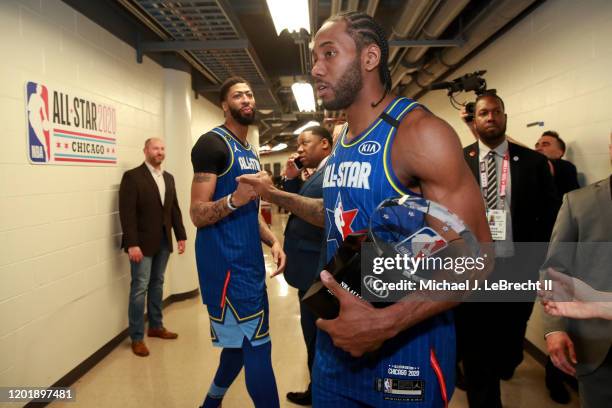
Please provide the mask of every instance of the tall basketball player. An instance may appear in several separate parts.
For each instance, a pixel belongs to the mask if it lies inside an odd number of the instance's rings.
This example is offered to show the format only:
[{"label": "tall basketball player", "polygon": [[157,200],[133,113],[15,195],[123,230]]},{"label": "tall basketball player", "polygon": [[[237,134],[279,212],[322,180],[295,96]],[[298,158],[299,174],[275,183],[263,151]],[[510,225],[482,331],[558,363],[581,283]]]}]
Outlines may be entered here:
[{"label": "tall basketball player", "polygon": [[[252,185],[261,196],[288,209],[300,217],[327,229],[327,259],[331,259],[344,238],[351,232],[367,229],[370,216],[379,203],[387,198],[405,194],[421,196],[442,204],[461,218],[480,241],[491,241],[483,204],[478,187],[465,162],[458,137],[450,126],[413,100],[390,95],[391,79],[387,65],[388,45],[384,31],[371,17],[363,13],[349,12],[332,17],[321,27],[314,39],[312,72],[318,95],[327,110],[345,110],[347,122],[326,165],[323,186],[324,200],[309,199],[275,189],[263,173],[240,177],[240,183]],[[322,281],[337,297],[340,303],[340,314],[335,320],[318,320],[319,329],[313,377],[313,406],[318,407],[406,406],[442,407],[447,405],[453,391],[455,363],[455,332],[450,309],[456,304],[452,302],[426,302],[419,299],[419,293],[408,295],[407,300],[379,310],[342,289],[327,272],[321,272]],[[363,354],[378,349],[376,354],[363,357]],[[367,143],[381,148],[362,148]]]},{"label": "tall basketball player", "polygon": [[259,215],[259,202],[251,186],[236,183],[236,178],[242,175],[256,173],[261,170],[258,155],[247,141],[248,126],[255,121],[255,100],[249,84],[243,78],[231,77],[221,87],[220,100],[225,116],[225,123],[202,135],[194,146],[191,157],[194,170],[192,186],[190,216],[198,230],[196,240],[196,259],[203,303],[207,305],[213,345],[223,348],[218,369],[203,404],[204,408],[219,406],[228,388],[244,365],[247,389],[256,407],[279,407],[279,399],[271,362],[271,347],[268,323],[268,304],[265,281],[265,270],[261,242],[269,245],[278,268],[274,275],[282,272],[285,264],[285,255],[279,242]]}]

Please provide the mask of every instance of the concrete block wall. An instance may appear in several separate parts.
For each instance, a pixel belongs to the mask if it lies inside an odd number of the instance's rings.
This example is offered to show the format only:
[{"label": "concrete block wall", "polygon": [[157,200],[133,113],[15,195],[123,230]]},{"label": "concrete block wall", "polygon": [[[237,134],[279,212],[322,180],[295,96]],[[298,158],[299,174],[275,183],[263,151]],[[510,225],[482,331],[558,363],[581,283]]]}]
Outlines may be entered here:
[{"label": "concrete block wall", "polygon": [[[579,2],[571,0],[549,0],[458,70],[449,79],[471,72],[484,69],[488,71],[485,76],[489,88],[495,88],[504,100],[508,117],[507,134],[530,147],[534,146],[542,132],[549,129],[558,131],[569,147],[565,157],[576,165],[583,186],[609,176],[611,171],[610,158],[608,152],[609,136],[612,130],[612,110],[609,102],[612,98],[612,77],[609,73],[612,66],[612,2],[604,0],[590,0]],[[474,138],[450,104],[445,91],[432,91],[419,100],[452,125],[459,135],[464,146],[474,142]],[[539,308],[537,304],[528,328],[528,339],[541,348],[545,349]],[[474,93],[458,95],[457,100],[474,100]],[[544,127],[526,127],[527,123],[544,120]]]},{"label": "concrete block wall", "polygon": [[[127,327],[127,304],[130,279],[127,258],[119,248],[121,232],[118,214],[118,188],[123,172],[143,162],[142,148],[146,137],[164,137],[164,68],[146,57],[142,64],[137,64],[135,50],[59,0],[17,1],[0,1],[0,97],[0,117],[4,126],[3,144],[0,153],[0,386],[47,386],[55,382]],[[25,85],[27,81],[38,81],[53,87],[68,89],[114,106],[117,112],[118,164],[114,167],[99,167],[32,165],[27,160]],[[193,102],[193,122],[202,117],[218,116],[221,111],[202,99]],[[185,223],[192,238],[188,214],[188,197],[182,195],[181,200]],[[195,273],[191,267],[183,273]]]}]

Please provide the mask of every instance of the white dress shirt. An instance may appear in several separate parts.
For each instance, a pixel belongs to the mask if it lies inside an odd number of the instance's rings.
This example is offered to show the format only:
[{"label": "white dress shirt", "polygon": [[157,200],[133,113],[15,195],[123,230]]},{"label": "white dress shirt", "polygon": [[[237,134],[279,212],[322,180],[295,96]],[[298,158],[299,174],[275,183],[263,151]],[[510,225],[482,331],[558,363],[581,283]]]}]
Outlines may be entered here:
[{"label": "white dress shirt", "polygon": [[165,182],[163,175],[163,169],[155,169],[152,165],[145,161],[147,167],[151,173],[155,182],[157,185],[161,200],[162,206],[164,205],[165,193],[166,189]]},{"label": "white dress shirt", "polygon": [[[514,250],[512,229],[511,206],[511,180],[510,163],[508,163],[508,175],[503,207],[506,212],[506,239],[503,241],[495,241],[495,247],[496,257],[510,257],[514,255]],[[501,144],[494,149],[495,157],[498,187],[501,183],[502,167],[504,157],[508,151],[508,141],[504,140]],[[486,163],[487,157],[491,149],[479,140],[478,142],[479,148],[479,163]],[[498,191],[498,202],[495,208],[501,208],[500,202],[501,198]]]}]

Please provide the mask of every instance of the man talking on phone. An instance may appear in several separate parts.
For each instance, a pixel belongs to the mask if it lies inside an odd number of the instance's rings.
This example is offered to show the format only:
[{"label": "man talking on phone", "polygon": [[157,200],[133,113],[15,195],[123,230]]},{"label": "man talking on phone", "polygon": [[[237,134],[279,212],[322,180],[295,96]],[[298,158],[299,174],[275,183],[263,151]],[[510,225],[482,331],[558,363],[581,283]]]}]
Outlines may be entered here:
[{"label": "man talking on phone", "polygon": [[[307,351],[308,368],[311,374],[314,359],[316,336],[316,316],[304,305],[301,300],[319,272],[319,261],[324,240],[324,229],[313,225],[291,213],[285,231],[284,248],[287,258],[285,273],[285,278],[289,285],[298,289],[298,297],[300,304],[300,320]],[[323,168],[332,150],[332,136],[326,128],[319,126],[315,126],[306,129],[299,135],[297,155],[292,155],[287,161],[283,183],[283,189],[288,192],[296,193],[302,196],[321,199],[323,195],[322,187],[323,177]],[[310,384],[305,392],[287,392],[287,400],[299,405],[312,405]],[[311,168],[316,169],[312,175],[302,182],[301,175],[302,171]]]}]

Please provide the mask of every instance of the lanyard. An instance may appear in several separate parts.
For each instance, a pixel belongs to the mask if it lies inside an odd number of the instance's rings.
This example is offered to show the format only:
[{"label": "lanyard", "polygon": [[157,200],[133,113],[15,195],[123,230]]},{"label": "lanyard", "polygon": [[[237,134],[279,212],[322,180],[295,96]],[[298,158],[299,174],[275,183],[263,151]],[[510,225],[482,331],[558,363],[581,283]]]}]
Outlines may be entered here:
[{"label": "lanyard", "polygon": [[[502,172],[500,184],[499,188],[500,188],[499,194],[500,202],[501,209],[503,210],[505,206],[505,198],[507,190],[507,186],[509,174],[509,153],[507,150],[503,158],[502,167]],[[486,161],[480,161],[480,174],[481,188],[486,189],[488,185],[488,180],[486,168]]]}]

